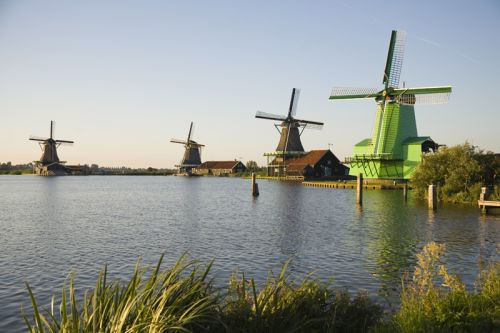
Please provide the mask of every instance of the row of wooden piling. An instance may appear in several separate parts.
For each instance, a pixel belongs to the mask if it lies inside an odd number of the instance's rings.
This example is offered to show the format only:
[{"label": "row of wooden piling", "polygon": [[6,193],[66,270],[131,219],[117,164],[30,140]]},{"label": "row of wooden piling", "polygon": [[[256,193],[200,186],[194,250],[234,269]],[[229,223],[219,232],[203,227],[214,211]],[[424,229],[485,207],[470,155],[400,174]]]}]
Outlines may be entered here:
[{"label": "row of wooden piling", "polygon": [[[363,174],[360,173],[357,177],[357,182],[355,187],[354,184],[324,183],[303,183],[304,185],[316,187],[337,188],[348,188],[352,189],[356,188],[356,202],[358,205],[362,205],[363,199],[363,188],[368,188],[368,186],[363,184]],[[491,201],[487,201],[488,192],[486,187],[483,187],[478,203],[485,213],[488,206],[495,207],[500,207],[500,202]],[[437,210],[437,185],[431,184],[428,188],[428,206],[430,210]],[[252,183],[251,190],[252,188],[252,195],[255,197],[259,195],[259,191],[255,173],[252,173],[251,179]],[[406,202],[408,193],[408,185],[406,182],[403,186],[403,195]]]}]

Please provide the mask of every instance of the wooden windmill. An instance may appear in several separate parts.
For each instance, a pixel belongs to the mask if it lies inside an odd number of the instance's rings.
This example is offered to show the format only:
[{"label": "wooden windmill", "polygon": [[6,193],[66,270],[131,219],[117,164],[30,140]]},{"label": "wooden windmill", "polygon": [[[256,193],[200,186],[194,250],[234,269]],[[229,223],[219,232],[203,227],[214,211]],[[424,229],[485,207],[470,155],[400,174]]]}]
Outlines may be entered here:
[{"label": "wooden windmill", "polygon": [[274,125],[280,134],[280,139],[277,147],[274,152],[264,154],[268,159],[268,176],[286,176],[286,165],[287,159],[304,155],[305,153],[301,140],[301,135],[306,128],[322,129],[324,123],[320,122],[299,119],[295,118],[300,90],[296,88],[293,88],[287,116],[273,114],[257,111],[255,118],[274,120],[281,122]]},{"label": "wooden windmill", "polygon": [[50,138],[45,138],[32,136],[28,139],[30,140],[39,142],[42,152],[41,157],[39,161],[35,161],[35,173],[41,175],[49,176],[50,175],[64,175],[69,173],[68,169],[63,165],[67,162],[63,161],[60,161],[57,152],[57,148],[61,145],[71,145],[75,142],[67,140],[54,140],[55,130],[55,125],[54,121],[51,121],[50,126]]},{"label": "wooden windmill", "polygon": [[405,41],[405,32],[399,31],[392,31],[386,64],[383,77],[384,89],[344,88],[334,88],[330,96],[331,100],[374,98],[377,105],[377,110],[374,129],[371,138],[364,139],[354,146],[354,155],[345,161],[350,164],[350,175],[357,175],[361,172],[365,178],[392,179],[408,179],[421,160],[423,153],[437,149],[438,145],[428,136],[417,136],[414,105],[419,104],[437,104],[446,103],[452,90],[451,86],[411,88],[399,88],[399,83],[404,53]]},{"label": "wooden windmill", "polygon": [[201,163],[201,149],[204,145],[198,143],[192,139],[193,133],[193,122],[191,122],[190,128],[188,134],[187,140],[173,139],[169,142],[184,144],[185,150],[182,160],[179,165],[175,166],[179,168],[179,174],[193,175],[192,174],[193,169],[198,167]]}]

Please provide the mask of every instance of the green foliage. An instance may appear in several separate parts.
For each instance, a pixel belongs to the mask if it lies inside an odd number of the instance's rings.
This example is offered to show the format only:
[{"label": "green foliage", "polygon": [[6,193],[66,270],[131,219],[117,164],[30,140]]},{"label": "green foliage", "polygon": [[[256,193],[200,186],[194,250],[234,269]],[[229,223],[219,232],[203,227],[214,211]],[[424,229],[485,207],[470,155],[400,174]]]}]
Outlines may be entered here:
[{"label": "green foliage", "polygon": [[258,163],[252,160],[250,160],[246,163],[246,167],[248,172],[252,172],[259,171],[260,169],[260,167],[256,164]]},{"label": "green foliage", "polygon": [[203,269],[183,256],[172,268],[160,271],[161,259],[156,268],[147,279],[143,279],[146,271],[138,266],[128,283],[108,283],[106,267],[101,273],[93,290],[85,292],[83,300],[77,300],[72,276],[69,283],[69,291],[63,286],[59,312],[54,311],[54,298],[50,310],[44,312],[38,305],[29,284],[27,286],[33,308],[32,319],[25,315],[24,319],[30,332],[168,332],[172,331],[199,332],[364,332],[380,320],[382,311],[380,306],[375,304],[363,293],[352,299],[346,291],[336,291],[321,283],[308,277],[298,284],[289,282],[286,273],[286,263],[278,278],[269,278],[263,287],[258,291],[253,280],[237,279],[235,273],[230,280],[227,294],[223,298],[218,290],[212,288],[207,278],[211,265]]},{"label": "green foliage", "polygon": [[64,286],[62,290],[59,311],[54,311],[54,297],[50,310],[41,310],[28,283],[27,288],[32,302],[33,314],[23,316],[29,332],[174,332],[369,332],[489,332],[500,331],[500,263],[492,264],[479,275],[475,291],[468,291],[458,276],[449,273],[440,260],[446,246],[430,242],[417,256],[417,264],[411,281],[403,284],[400,309],[395,313],[387,314],[384,322],[381,307],[369,299],[364,292],[352,297],[344,290],[337,290],[309,276],[297,283],[288,280],[286,263],[278,277],[269,276],[262,288],[257,288],[254,280],[235,273],[230,278],[226,294],[212,287],[208,277],[212,264],[203,267],[183,256],[170,268],[160,270],[162,258],[151,273],[137,265],[129,282],[108,282],[106,266],[101,273],[94,288],[85,292],[83,299],[77,300],[72,275],[69,281],[69,290]]},{"label": "green foliage", "polygon": [[394,316],[391,322],[386,325],[387,331],[406,332],[491,332],[500,330],[500,263],[493,264],[484,272],[480,276],[477,283],[477,292],[468,292],[458,276],[448,273],[446,267],[440,263],[440,258],[445,249],[444,245],[431,242],[425,246],[422,252],[417,255],[418,261],[414,272],[412,281],[405,286],[401,296],[401,306],[399,310]]},{"label": "green foliage", "polygon": [[382,313],[382,308],[371,301],[364,293],[359,293],[353,300],[345,290],[335,290],[309,276],[299,283],[291,283],[285,275],[287,264],[285,264],[278,278],[268,278],[264,286],[258,292],[253,279],[246,280],[244,274],[239,280],[235,274],[231,277],[222,317],[231,332],[365,332],[380,320]]},{"label": "green foliage", "polygon": [[70,281],[68,302],[66,290],[63,286],[59,313],[55,313],[53,307],[44,315],[38,306],[29,284],[27,284],[33,308],[33,321],[25,315],[25,321],[30,332],[128,332],[205,331],[220,324],[217,307],[217,296],[207,279],[211,264],[203,269],[183,256],[172,268],[160,271],[161,259],[149,278],[145,279],[145,270],[137,266],[131,278],[127,284],[122,284],[118,282],[108,283],[106,267],[100,274],[94,289],[90,291],[86,291],[82,301],[77,301],[72,276]]},{"label": "green foliage", "polygon": [[437,185],[438,191],[438,199],[451,202],[474,202],[479,198],[479,194],[482,186],[493,184],[498,181],[497,175],[500,171],[500,167],[498,159],[493,153],[489,152],[486,153],[467,143],[455,146],[449,148],[445,147],[432,154],[424,155],[422,162],[416,169],[411,178],[411,183],[416,192],[419,197],[425,197],[429,184]]}]

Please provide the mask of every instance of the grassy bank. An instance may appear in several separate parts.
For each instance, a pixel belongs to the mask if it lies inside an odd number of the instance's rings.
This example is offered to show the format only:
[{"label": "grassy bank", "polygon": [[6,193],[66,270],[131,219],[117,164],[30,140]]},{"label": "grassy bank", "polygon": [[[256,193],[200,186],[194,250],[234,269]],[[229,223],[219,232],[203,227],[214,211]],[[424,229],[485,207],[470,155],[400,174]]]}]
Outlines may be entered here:
[{"label": "grassy bank", "polygon": [[15,169],[11,170],[0,170],[0,175],[16,175],[29,174],[33,174],[33,170],[31,169]]},{"label": "grassy bank", "polygon": [[82,299],[77,299],[72,277],[68,286],[63,287],[60,305],[55,309],[42,310],[38,305],[30,287],[27,285],[33,308],[32,315],[25,315],[25,322],[30,332],[265,332],[447,332],[490,332],[500,329],[500,266],[497,262],[479,275],[476,291],[468,292],[458,277],[449,273],[438,261],[444,250],[444,245],[429,243],[418,256],[418,262],[412,279],[404,284],[400,309],[394,313],[383,313],[382,307],[362,293],[352,297],[344,290],[334,288],[309,276],[301,281],[292,282],[286,272],[286,263],[278,277],[269,277],[264,286],[257,288],[253,279],[236,273],[230,277],[227,290],[214,288],[209,278],[211,265],[201,265],[183,255],[173,267],[161,269],[161,258],[156,267],[149,271],[138,266],[128,282],[108,282],[106,266],[101,272],[93,289],[86,291]]}]

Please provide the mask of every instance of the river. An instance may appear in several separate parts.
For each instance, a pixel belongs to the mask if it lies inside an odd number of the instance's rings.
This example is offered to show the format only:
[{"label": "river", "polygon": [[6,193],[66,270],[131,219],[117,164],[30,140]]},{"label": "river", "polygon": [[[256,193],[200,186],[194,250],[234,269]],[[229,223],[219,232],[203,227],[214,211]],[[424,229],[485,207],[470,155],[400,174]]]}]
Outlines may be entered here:
[{"label": "river", "polygon": [[217,285],[224,286],[231,273],[237,269],[262,284],[270,270],[277,274],[285,261],[290,259],[289,272],[298,279],[313,270],[318,278],[333,281],[334,285],[348,288],[352,292],[363,289],[387,307],[396,304],[402,273],[412,271],[416,253],[429,241],[446,243],[446,254],[443,259],[449,269],[460,275],[470,289],[482,264],[498,258],[497,245],[500,241],[500,215],[482,215],[476,206],[442,206],[435,212],[429,211],[424,203],[414,199],[411,192],[406,203],[400,190],[365,190],[362,210],[355,205],[355,190],[305,187],[299,184],[259,180],[260,197],[252,198],[250,191],[250,181],[238,178],[137,176],[42,177],[28,176],[0,176],[0,332],[24,332],[25,328],[21,314],[21,306],[29,312],[31,308],[24,281],[28,281],[41,304],[46,307],[52,294],[58,294],[69,273],[74,271],[79,292],[93,285],[102,266],[107,263],[111,277],[124,278],[130,276],[138,259],[145,265],[153,264],[165,252],[165,264],[173,263],[184,251],[203,262],[215,259],[212,275]]}]

